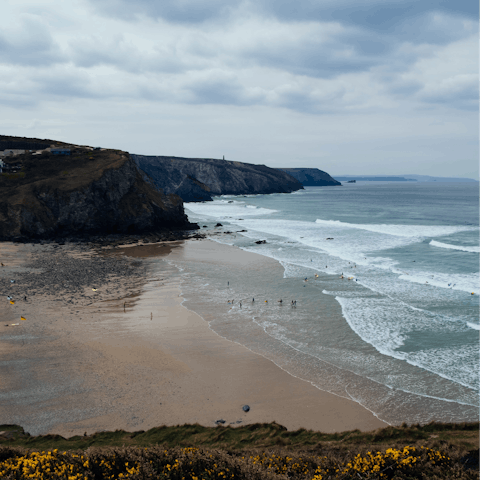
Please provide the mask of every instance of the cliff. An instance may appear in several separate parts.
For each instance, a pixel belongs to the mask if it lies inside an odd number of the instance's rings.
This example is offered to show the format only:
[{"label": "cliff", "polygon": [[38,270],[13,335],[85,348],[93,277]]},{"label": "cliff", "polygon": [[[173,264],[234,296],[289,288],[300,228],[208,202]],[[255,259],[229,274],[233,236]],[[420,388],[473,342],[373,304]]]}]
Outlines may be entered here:
[{"label": "cliff", "polygon": [[281,168],[280,170],[287,173],[295,178],[305,186],[337,186],[342,184],[333,178],[327,173],[316,168]]},{"label": "cliff", "polygon": [[186,202],[211,200],[213,195],[222,195],[229,194],[234,195],[255,194],[288,193],[304,188],[301,183],[287,173],[265,166],[225,160],[156,156],[131,155],[140,168],[151,177],[156,187],[167,193],[173,193],[178,195]]},{"label": "cliff", "polygon": [[92,235],[151,233],[174,229],[199,228],[188,222],[181,199],[175,195],[166,195],[156,190],[127,153],[116,150],[103,150],[72,146],[72,155],[54,155],[47,151],[40,154],[27,153],[4,159],[10,169],[0,175],[0,240],[21,239],[25,240]]}]

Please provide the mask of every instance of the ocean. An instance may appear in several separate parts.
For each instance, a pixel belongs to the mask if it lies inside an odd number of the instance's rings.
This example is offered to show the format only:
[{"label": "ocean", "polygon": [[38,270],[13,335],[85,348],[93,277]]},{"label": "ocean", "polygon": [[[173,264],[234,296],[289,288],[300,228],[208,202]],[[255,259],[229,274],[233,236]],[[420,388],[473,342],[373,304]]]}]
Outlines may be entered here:
[{"label": "ocean", "polygon": [[359,182],[338,187],[311,187],[289,194],[216,197],[213,202],[184,204],[190,220],[217,231],[212,240],[275,259],[279,268],[268,271],[250,264],[232,271],[191,258],[188,262],[172,261],[181,272],[184,304],[204,317],[219,335],[237,342],[275,362],[278,366],[324,390],[357,402],[389,424],[479,420],[479,183]]}]

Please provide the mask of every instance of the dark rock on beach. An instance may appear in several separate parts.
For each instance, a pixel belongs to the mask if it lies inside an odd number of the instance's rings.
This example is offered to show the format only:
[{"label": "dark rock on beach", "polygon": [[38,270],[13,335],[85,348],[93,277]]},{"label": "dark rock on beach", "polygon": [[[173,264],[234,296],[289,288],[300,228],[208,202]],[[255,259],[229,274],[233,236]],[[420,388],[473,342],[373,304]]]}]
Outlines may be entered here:
[{"label": "dark rock on beach", "polygon": [[[17,281],[11,283],[9,278],[0,277],[0,291],[7,293],[20,302],[28,301],[28,298],[36,294],[46,294],[63,301],[68,298],[74,299],[75,303],[94,302],[84,293],[89,291],[89,295],[95,295],[106,290],[104,286],[110,283],[109,289],[120,287],[127,279],[134,282],[143,280],[147,274],[147,266],[142,263],[128,257],[115,255],[99,255],[91,256],[91,247],[85,244],[73,244],[60,247],[54,244],[49,245],[45,244],[39,251],[34,254],[26,265],[28,272],[12,273]],[[70,254],[75,251],[80,255],[74,256]],[[91,288],[99,289],[98,293]],[[23,300],[26,295],[27,300]]]}]

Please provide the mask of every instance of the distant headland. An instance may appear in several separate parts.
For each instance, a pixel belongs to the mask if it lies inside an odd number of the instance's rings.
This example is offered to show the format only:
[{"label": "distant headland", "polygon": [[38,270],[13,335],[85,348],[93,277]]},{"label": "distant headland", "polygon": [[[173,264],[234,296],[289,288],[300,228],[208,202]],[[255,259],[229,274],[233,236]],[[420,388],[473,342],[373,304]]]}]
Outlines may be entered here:
[{"label": "distant headland", "polygon": [[344,182],[348,182],[352,180],[361,181],[391,181],[400,182],[446,182],[450,183],[457,182],[478,182],[478,181],[470,178],[458,177],[442,177],[423,175],[407,174],[409,175],[388,175],[390,176],[382,175],[341,175],[335,176],[335,179]]},{"label": "distant headland", "polygon": [[278,170],[285,172],[292,176],[302,183],[303,186],[342,186],[338,179],[333,178],[327,173],[317,168],[279,168]]},{"label": "distant headland", "polygon": [[235,161],[203,158],[189,158],[165,156],[145,156],[132,154],[131,156],[141,170],[145,172],[153,181],[156,187],[167,193],[172,193],[181,197],[185,202],[206,201],[212,200],[212,196],[221,195],[240,195],[255,194],[288,193],[303,189],[303,184],[287,172],[262,165],[258,165]]}]

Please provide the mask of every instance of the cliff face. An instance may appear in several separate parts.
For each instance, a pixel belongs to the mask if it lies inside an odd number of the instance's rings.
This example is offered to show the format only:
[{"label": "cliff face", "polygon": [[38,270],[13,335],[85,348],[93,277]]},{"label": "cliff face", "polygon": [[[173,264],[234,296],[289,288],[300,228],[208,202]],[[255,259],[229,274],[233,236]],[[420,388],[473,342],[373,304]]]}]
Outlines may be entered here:
[{"label": "cliff face", "polygon": [[140,168],[151,177],[157,187],[167,193],[174,193],[180,196],[185,202],[211,200],[213,195],[220,195],[229,194],[233,195],[252,194],[287,193],[304,188],[301,183],[287,173],[261,165],[257,165],[223,160],[209,159],[193,159],[176,157],[131,155]]},{"label": "cliff face", "polygon": [[20,166],[17,170],[0,176],[0,240],[23,239],[34,239],[119,233],[144,233],[196,227],[188,222],[181,199],[174,195],[165,195],[152,187],[127,153],[113,150],[95,151],[80,148],[70,156],[56,156],[47,152],[36,156],[27,154],[12,158],[7,161]]},{"label": "cliff face", "polygon": [[318,169],[314,168],[284,168],[278,169],[289,174],[301,182],[303,186],[337,186],[342,184],[334,179],[327,173]]}]

